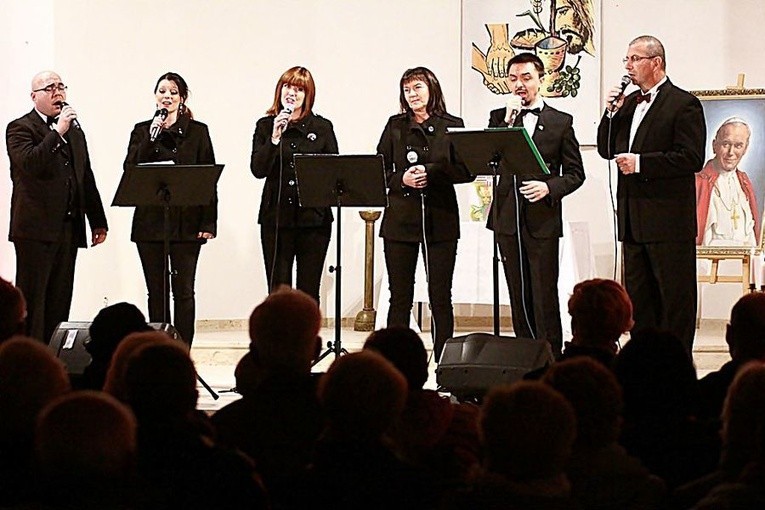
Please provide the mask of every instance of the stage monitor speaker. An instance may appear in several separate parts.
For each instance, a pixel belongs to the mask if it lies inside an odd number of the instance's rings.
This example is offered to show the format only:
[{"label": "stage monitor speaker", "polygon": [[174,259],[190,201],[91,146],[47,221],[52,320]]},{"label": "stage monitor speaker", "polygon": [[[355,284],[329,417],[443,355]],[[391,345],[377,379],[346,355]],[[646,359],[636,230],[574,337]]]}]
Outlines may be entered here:
[{"label": "stage monitor speaker", "polygon": [[[51,338],[48,347],[54,355],[62,361],[65,365],[70,377],[81,377],[85,369],[91,362],[91,356],[85,348],[90,339],[89,329],[92,322],[63,322],[58,325]],[[182,341],[175,327],[167,323],[149,323],[149,326],[158,331],[165,331],[171,338]]]},{"label": "stage monitor speaker", "polygon": [[492,387],[521,380],[526,373],[545,366],[555,361],[548,341],[523,338],[497,336],[486,333],[474,333],[464,336],[452,338],[446,341],[439,365],[436,372],[438,386],[461,399],[480,398]]}]

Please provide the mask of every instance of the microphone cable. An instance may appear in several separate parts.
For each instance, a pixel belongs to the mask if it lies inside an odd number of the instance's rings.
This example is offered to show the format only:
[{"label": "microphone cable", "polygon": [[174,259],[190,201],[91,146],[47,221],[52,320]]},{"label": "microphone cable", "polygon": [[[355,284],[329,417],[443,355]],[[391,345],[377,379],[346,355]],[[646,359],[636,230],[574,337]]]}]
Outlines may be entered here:
[{"label": "microphone cable", "polygon": [[[438,359],[435,359],[435,350],[437,334],[437,329],[433,314],[432,308],[430,288],[430,275],[429,252],[426,231],[426,194],[424,190],[420,190],[421,206],[421,219],[423,250],[423,259],[426,276],[426,284],[428,292],[428,309],[430,310],[431,320],[431,335],[433,339],[434,348],[431,354],[432,358],[438,363]],[[427,363],[430,364],[430,358]]]},{"label": "microphone cable", "polygon": [[515,200],[516,226],[518,253],[519,272],[521,283],[521,296],[524,319],[533,339],[536,339],[536,333],[535,329],[531,327],[526,299],[526,293],[523,248],[520,214],[520,204],[517,183],[517,175],[513,173],[513,187]]},{"label": "microphone cable", "polygon": [[607,146],[608,185],[609,197],[612,209],[613,243],[613,268],[612,279],[617,282],[618,254],[618,216],[617,205],[615,202],[613,187],[613,179],[612,160],[613,156],[611,146],[612,124],[613,116],[616,112],[608,112]]},{"label": "microphone cable", "polygon": [[[279,173],[277,197],[276,208],[277,206],[274,233],[274,243],[270,273],[269,284],[269,294],[273,291],[274,285],[275,273],[278,250],[281,206],[282,193],[283,171],[283,141],[285,128],[282,133],[282,136],[279,141],[279,153],[278,157],[279,161]],[[270,139],[267,143],[271,143]]]}]

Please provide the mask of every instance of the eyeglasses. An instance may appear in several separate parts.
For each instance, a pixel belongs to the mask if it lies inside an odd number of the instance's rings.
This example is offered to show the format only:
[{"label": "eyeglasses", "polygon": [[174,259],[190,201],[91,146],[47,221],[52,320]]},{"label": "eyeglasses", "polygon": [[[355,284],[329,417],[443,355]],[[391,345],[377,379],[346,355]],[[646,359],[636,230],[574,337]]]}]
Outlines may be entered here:
[{"label": "eyeglasses", "polygon": [[633,64],[634,64],[641,60],[654,58],[657,56],[645,56],[631,55],[633,56],[629,56],[622,59],[623,64],[627,64],[629,62]]},{"label": "eyeglasses", "polygon": [[32,91],[35,92],[39,92],[43,91],[51,94],[55,91],[63,92],[67,90],[67,86],[62,83],[56,84],[51,84],[45,87],[38,89]]}]

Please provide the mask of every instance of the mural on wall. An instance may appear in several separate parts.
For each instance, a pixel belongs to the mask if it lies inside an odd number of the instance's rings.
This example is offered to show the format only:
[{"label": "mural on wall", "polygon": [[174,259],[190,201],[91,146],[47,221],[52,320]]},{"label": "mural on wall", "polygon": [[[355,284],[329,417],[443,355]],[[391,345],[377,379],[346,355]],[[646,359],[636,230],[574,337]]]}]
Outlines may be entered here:
[{"label": "mural on wall", "polygon": [[701,99],[707,126],[707,147],[704,167],[696,174],[697,220],[698,227],[696,242],[699,254],[727,253],[737,248],[746,250],[763,248],[762,221],[765,202],[765,110],[765,89],[735,89],[698,91],[692,92]]},{"label": "mural on wall", "polygon": [[[551,106],[573,115],[576,135],[582,145],[595,144],[597,124],[602,113],[600,101],[600,59],[599,46],[600,0],[463,0],[462,32],[463,48],[463,82],[461,115],[468,127],[483,128],[488,125],[489,111],[505,106],[505,95],[510,93],[506,74],[507,62],[518,53],[533,52],[544,62],[545,70],[540,93]],[[483,222],[491,200],[491,185],[489,179],[480,176],[470,188],[458,189],[460,207],[464,221]]]},{"label": "mural on wall", "polygon": [[[541,92],[544,97],[576,97],[582,84],[580,63],[584,54],[595,57],[593,0],[528,0],[531,8],[515,15],[520,20],[525,20],[533,26],[516,31],[513,37],[509,37],[509,23],[499,24],[485,24],[490,40],[486,54],[472,41],[472,69],[482,74],[484,86],[496,94],[506,94],[510,92],[505,81],[505,71],[507,63],[517,52],[534,52],[544,62],[545,70]],[[549,4],[549,17],[543,23],[543,3]],[[524,22],[520,21],[516,26],[524,26]],[[598,86],[596,82],[589,85]]]}]

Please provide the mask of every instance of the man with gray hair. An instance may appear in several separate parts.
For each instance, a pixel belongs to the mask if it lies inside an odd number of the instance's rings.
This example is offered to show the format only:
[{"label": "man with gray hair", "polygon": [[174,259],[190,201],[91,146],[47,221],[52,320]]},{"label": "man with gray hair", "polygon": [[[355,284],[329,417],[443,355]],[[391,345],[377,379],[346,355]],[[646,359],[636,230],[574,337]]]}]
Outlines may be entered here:
[{"label": "man with gray hair", "polygon": [[696,244],[706,246],[756,246],[760,239],[760,219],[753,185],[746,173],[739,169],[739,164],[747,151],[751,135],[751,128],[743,118],[733,117],[724,121],[717,130],[712,144],[714,158],[707,161],[702,171],[696,175],[697,219],[697,231]]},{"label": "man with gray hair", "polygon": [[621,85],[608,91],[605,111],[598,128],[598,151],[602,157],[613,160],[618,172],[617,205],[619,239],[622,243],[625,287],[633,303],[635,324],[633,331],[655,328],[669,331],[681,339],[690,357],[695,334],[697,287],[695,238],[697,230],[696,219],[695,174],[703,167],[706,130],[703,108],[698,98],[673,84],[666,74],[666,55],[662,43],[654,36],[644,35],[634,39],[629,45],[623,63],[630,81],[640,89],[625,96]]}]

